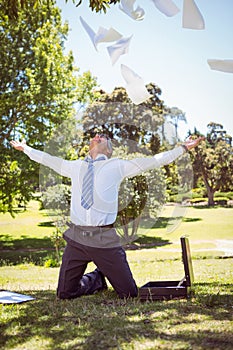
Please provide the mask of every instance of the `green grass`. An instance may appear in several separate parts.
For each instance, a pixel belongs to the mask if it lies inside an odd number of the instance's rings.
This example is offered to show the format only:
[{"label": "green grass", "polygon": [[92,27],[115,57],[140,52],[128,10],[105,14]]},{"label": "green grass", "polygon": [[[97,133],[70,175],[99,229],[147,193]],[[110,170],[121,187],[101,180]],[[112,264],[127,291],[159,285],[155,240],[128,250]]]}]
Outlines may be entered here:
[{"label": "green grass", "polygon": [[[146,223],[147,227],[140,228],[138,241],[134,243],[134,248],[141,249],[154,250],[153,254],[162,259],[172,256],[176,258],[180,253],[180,244],[179,239],[183,234],[189,237],[191,248],[193,258],[201,258],[233,255],[226,251],[233,243],[233,208],[227,208],[217,207],[213,208],[199,207],[178,208],[173,205],[167,205],[163,209],[156,222],[152,222]],[[32,262],[36,264],[43,265],[44,261],[55,256],[50,237],[54,229],[53,222],[53,217],[48,214],[45,210],[38,211],[39,203],[36,201],[31,201],[26,212],[20,211],[14,219],[8,214],[0,214],[0,248],[1,254],[0,265],[25,263]]]},{"label": "green grass", "polygon": [[20,210],[18,212],[13,219],[9,213],[4,214],[0,214],[0,233],[6,234],[15,238],[19,238],[23,236],[28,236],[31,238],[38,238],[38,236],[47,237],[53,229],[52,217],[48,216],[46,210],[39,210],[39,202],[34,200],[29,202],[28,206],[26,211]]},{"label": "green grass", "polygon": [[[207,207],[191,207],[176,209],[176,207],[172,205],[166,205],[163,209],[158,220],[155,224],[156,230],[156,234],[172,241],[178,239],[181,235],[186,234],[193,240],[199,240],[228,239],[233,239],[233,207],[215,207],[211,208]],[[171,232],[168,230],[174,228],[175,230]],[[149,233],[154,232],[153,228]]]},{"label": "green grass", "polygon": [[[163,208],[157,221],[153,227],[141,230],[141,236],[139,239],[140,242],[159,243],[159,247],[156,254],[160,254],[164,258],[164,254],[175,255],[175,250],[180,251],[180,245],[179,238],[184,235],[189,237],[190,244],[193,257],[212,257],[228,255],[233,255],[233,207],[216,207],[212,208],[204,207],[199,207],[177,208],[173,205],[168,205]],[[230,246],[232,250],[231,253],[227,252]]]},{"label": "green grass", "polygon": [[[189,208],[182,222],[176,219],[177,229],[173,232],[167,231],[167,224],[174,210],[173,206],[166,206],[160,216],[154,228],[143,231],[137,243],[137,250],[127,250],[128,259],[135,279],[139,287],[150,281],[179,280],[184,277],[184,269],[181,258],[180,235],[189,235],[195,280],[193,288],[194,293],[191,299],[173,300],[161,302],[140,302],[137,298],[132,300],[119,300],[110,285],[108,290],[101,293],[72,300],[58,301],[55,296],[59,269],[34,265],[35,261],[39,265],[53,253],[49,237],[53,230],[51,223],[52,219],[46,215],[46,211],[38,211],[38,202],[31,202],[28,211],[19,213],[14,220],[6,214],[0,216],[1,259],[4,266],[0,267],[0,289],[15,291],[33,296],[37,299],[27,303],[12,305],[0,305],[0,348],[6,350],[74,350],[78,349],[85,350],[111,349],[134,350],[178,349],[183,350],[231,350],[233,341],[233,258],[227,258],[224,250],[218,250],[218,242],[225,240],[230,243],[233,238],[233,208]],[[89,264],[88,271],[93,269],[95,265]],[[15,266],[7,266],[7,264],[19,264]]]},{"label": "green grass", "polygon": [[13,219],[9,214],[0,214],[0,247],[1,255],[0,264],[15,264],[27,262],[32,262],[38,264],[43,264],[46,259],[54,256],[52,243],[50,237],[54,229],[53,221],[53,217],[49,216],[46,210],[39,210],[39,201],[31,201],[28,206],[26,211],[20,210]]},{"label": "green grass", "polygon": [[[10,349],[25,350],[47,350],[80,349],[84,350],[101,349],[135,349],[190,349],[194,350],[205,349],[228,350],[232,349],[233,336],[232,331],[233,304],[232,259],[194,260],[194,268],[196,280],[194,287],[195,294],[191,299],[173,300],[162,302],[141,302],[137,299],[129,300],[119,300],[111,289],[95,295],[82,297],[74,300],[58,301],[55,297],[55,291],[58,273],[58,269],[47,269],[43,267],[26,265],[11,267],[0,267],[1,279],[0,285],[6,289],[16,291],[34,296],[37,300],[26,303],[15,305],[0,305],[0,314],[1,328],[0,347],[5,350]],[[151,279],[171,279],[183,277],[182,264],[177,260],[155,261],[147,261],[147,257],[142,254],[142,259],[131,252],[129,259],[135,278],[139,286]]]}]

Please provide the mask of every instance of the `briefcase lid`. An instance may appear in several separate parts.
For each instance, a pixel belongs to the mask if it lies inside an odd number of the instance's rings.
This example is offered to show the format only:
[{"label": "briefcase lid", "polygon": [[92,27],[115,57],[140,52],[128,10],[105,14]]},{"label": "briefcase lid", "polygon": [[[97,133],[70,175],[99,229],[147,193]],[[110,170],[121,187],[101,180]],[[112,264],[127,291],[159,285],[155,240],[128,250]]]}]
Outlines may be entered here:
[{"label": "briefcase lid", "polygon": [[191,286],[194,280],[194,276],[192,264],[191,255],[188,237],[184,236],[183,236],[181,237],[180,237],[182,252],[182,256],[184,267],[185,276],[186,284],[187,286]]}]

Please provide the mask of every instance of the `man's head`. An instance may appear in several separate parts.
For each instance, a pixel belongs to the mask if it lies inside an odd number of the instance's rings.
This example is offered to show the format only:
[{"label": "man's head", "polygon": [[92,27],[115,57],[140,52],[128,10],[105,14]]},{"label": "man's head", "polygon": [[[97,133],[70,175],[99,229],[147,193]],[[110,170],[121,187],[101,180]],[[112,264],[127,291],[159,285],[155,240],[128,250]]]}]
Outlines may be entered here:
[{"label": "man's head", "polygon": [[111,156],[113,151],[111,139],[105,134],[97,134],[90,140],[89,151],[91,156],[94,157],[98,154],[105,154],[109,159]]}]

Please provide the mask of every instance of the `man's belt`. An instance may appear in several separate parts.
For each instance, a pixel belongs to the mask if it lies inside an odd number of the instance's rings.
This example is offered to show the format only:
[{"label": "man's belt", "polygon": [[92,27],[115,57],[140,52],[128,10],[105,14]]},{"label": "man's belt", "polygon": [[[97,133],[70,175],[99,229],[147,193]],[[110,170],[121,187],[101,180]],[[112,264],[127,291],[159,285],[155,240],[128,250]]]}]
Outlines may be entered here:
[{"label": "man's belt", "polygon": [[105,225],[99,226],[86,226],[76,225],[71,222],[66,224],[71,228],[73,228],[77,230],[82,233],[83,236],[87,236],[91,237],[95,234],[96,234],[107,231],[115,226],[114,225],[114,224]]}]

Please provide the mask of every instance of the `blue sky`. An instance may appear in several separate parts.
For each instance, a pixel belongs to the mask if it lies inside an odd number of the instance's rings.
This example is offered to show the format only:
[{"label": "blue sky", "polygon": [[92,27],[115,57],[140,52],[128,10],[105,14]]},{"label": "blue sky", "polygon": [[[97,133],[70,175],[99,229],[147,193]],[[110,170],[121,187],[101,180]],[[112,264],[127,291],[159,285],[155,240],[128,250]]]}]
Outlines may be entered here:
[{"label": "blue sky", "polygon": [[[70,29],[69,37],[66,43],[66,50],[72,50],[75,58],[75,65],[80,68],[80,73],[89,70],[97,77],[100,87],[107,92],[111,92],[116,86],[126,86],[120,71],[120,65],[125,64],[144,79],[145,84],[152,82],[158,85],[162,91],[161,98],[167,106],[180,108],[186,114],[187,124],[181,122],[179,133],[183,139],[189,129],[193,130],[194,126],[206,135],[207,125],[211,121],[221,123],[230,135],[233,136],[233,74],[211,70],[207,63],[207,59],[233,59],[233,0],[199,0],[195,1],[205,20],[205,30],[194,30],[182,28],[182,12],[183,0],[173,0],[181,10],[175,17],[167,17],[156,8],[151,0],[137,0],[136,4],[144,8],[146,17],[141,21],[135,21],[119,10],[118,5],[112,6],[106,13],[97,14],[88,8],[89,0],[84,0],[78,8],[69,0],[66,5],[65,0],[57,0],[57,4],[62,10],[62,19],[68,21]],[[97,52],[80,22],[80,15],[96,32],[100,26],[107,28],[113,27],[125,37],[133,35],[129,49],[129,53],[121,56],[113,67],[106,48],[107,44],[99,43]]]}]

